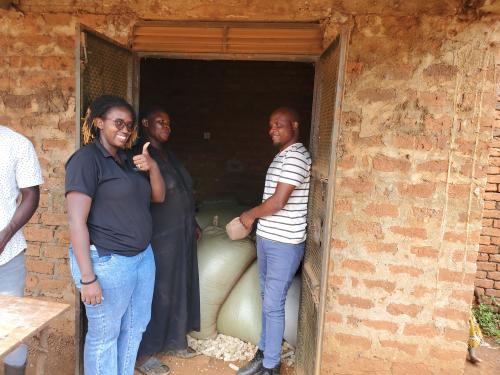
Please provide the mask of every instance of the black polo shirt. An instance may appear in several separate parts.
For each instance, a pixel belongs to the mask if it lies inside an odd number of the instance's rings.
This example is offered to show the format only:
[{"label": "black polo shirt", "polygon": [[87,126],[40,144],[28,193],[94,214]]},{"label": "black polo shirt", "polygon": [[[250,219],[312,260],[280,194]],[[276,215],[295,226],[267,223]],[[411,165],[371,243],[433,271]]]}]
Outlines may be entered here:
[{"label": "black polo shirt", "polygon": [[131,159],[124,150],[119,152],[123,165],[119,164],[106,150],[98,140],[78,150],[71,156],[66,165],[65,192],[77,191],[92,197],[92,202],[87,222],[91,244],[95,245],[100,256],[112,253],[128,256],[133,256],[144,250],[149,244],[152,234],[152,220],[150,212],[151,187],[147,176],[141,172],[134,171],[134,167]]}]

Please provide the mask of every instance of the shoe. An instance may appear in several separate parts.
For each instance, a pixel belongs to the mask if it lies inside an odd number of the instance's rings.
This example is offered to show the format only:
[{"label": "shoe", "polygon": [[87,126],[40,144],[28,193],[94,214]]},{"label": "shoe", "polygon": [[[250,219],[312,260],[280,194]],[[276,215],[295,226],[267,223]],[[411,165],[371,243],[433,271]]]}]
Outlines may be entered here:
[{"label": "shoe", "polygon": [[263,367],[259,375],[279,375],[280,373],[280,364],[278,364],[278,365],[271,369],[270,369]]},{"label": "shoe", "polygon": [[26,364],[22,366],[15,366],[4,364],[4,374],[7,375],[25,375],[25,372]]},{"label": "shoe", "polygon": [[238,370],[237,374],[240,375],[255,375],[260,374],[260,372],[263,368],[263,364],[264,354],[262,350],[258,349],[253,358],[246,366]]}]

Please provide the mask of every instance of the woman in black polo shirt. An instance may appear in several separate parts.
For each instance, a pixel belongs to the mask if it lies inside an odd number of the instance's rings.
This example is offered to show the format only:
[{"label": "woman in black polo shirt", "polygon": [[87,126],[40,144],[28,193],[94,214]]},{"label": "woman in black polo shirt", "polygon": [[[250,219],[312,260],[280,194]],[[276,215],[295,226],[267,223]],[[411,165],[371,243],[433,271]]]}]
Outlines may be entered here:
[{"label": "woman in black polo shirt", "polygon": [[165,187],[158,165],[149,155],[146,143],[141,154],[132,157],[123,149],[130,148],[137,136],[134,111],[130,104],[120,97],[105,95],[96,99],[90,106],[83,129],[84,141],[86,145],[73,154],[66,164],[66,179],[65,188],[67,200],[71,242],[70,253],[70,265],[75,284],[79,288],[88,319],[88,330],[85,342],[84,365],[86,375],[133,375],[136,356],[141,337],[149,322],[155,274],[155,266],[152,250],[149,244],[152,232],[152,221],[149,208],[151,202],[163,202],[165,195]]}]

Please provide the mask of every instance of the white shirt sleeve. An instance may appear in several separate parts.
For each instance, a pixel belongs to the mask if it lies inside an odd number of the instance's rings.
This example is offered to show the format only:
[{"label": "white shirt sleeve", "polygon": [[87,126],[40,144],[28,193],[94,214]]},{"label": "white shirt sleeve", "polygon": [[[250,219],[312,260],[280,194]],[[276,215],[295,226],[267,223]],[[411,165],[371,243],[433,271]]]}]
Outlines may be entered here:
[{"label": "white shirt sleeve", "polygon": [[17,184],[19,188],[25,188],[40,185],[43,183],[43,178],[39,162],[34,148],[31,142],[27,139],[23,137],[20,141],[19,144],[15,170]]}]

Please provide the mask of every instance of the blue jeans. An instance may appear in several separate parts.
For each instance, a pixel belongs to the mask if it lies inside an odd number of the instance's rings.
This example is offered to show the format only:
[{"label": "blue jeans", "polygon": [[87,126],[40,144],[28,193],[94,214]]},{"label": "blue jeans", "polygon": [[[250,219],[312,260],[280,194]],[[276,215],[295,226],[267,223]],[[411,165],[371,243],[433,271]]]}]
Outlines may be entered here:
[{"label": "blue jeans", "polygon": [[[25,256],[24,251],[11,260],[0,266],[0,294],[22,297],[24,294],[25,278],[26,274],[25,263]],[[25,344],[21,344],[4,358],[4,363],[9,366],[20,367],[26,363],[27,355],[27,347]]]},{"label": "blue jeans", "polygon": [[290,244],[273,241],[257,236],[257,254],[259,269],[259,278],[262,300],[263,298],[262,311],[262,331],[258,347],[264,352],[264,358],[263,365],[267,368],[273,368],[280,363],[280,356],[285,324],[285,302],[288,290],[292,280],[301,262],[304,252],[305,243],[295,244]]},{"label": "blue jeans", "polygon": [[[99,257],[96,248],[91,245],[90,254],[95,274],[98,276],[104,299],[100,305],[85,305],[88,322],[88,331],[85,339],[84,356],[84,369],[85,375],[133,375],[138,348],[144,332],[150,319],[155,276],[155,265],[151,245],[144,251],[133,257],[120,256],[115,254]],[[75,285],[80,288],[80,271],[71,247],[70,248],[70,266]]]}]

